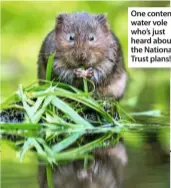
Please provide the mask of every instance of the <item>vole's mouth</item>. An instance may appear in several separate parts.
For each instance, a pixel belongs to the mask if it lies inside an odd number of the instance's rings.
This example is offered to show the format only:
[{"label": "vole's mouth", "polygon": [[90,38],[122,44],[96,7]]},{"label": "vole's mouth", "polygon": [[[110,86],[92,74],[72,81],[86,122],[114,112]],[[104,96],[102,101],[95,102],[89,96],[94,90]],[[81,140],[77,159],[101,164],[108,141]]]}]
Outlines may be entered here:
[{"label": "vole's mouth", "polygon": [[84,66],[82,67],[86,66],[87,62],[87,60],[78,61],[77,59],[77,64],[80,66]]}]

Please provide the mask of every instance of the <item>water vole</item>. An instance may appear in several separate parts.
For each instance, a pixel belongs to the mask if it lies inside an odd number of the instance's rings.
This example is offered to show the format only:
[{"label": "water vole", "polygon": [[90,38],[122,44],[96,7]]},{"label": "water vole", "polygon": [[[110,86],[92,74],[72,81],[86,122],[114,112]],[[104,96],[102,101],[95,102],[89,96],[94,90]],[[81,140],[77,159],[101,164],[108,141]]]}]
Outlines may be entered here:
[{"label": "water vole", "polygon": [[[92,14],[84,12],[79,13],[61,14],[57,16],[55,29],[50,32],[45,39],[43,43],[39,54],[38,65],[38,79],[45,79],[45,75],[48,57],[55,51],[56,53],[54,63],[53,65],[52,78],[53,79],[74,85],[76,87],[81,87],[82,83],[82,79],[79,78],[85,76],[94,82],[99,93],[103,96],[110,96],[119,99],[123,96],[126,85],[127,75],[123,64],[123,60],[122,51],[119,43],[115,35],[111,32],[110,27],[105,16],[102,14]],[[81,71],[80,67],[84,67],[86,69]]]}]

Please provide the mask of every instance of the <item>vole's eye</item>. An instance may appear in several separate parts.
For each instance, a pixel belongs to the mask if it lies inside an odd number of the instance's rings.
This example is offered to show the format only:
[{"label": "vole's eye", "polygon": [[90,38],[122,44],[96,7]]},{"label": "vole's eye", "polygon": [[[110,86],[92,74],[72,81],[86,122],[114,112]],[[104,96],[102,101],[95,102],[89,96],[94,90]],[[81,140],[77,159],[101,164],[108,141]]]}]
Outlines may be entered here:
[{"label": "vole's eye", "polygon": [[75,39],[75,35],[72,33],[67,36],[69,37],[67,37],[69,42],[73,42]]},{"label": "vole's eye", "polygon": [[91,42],[95,40],[95,38],[93,34],[90,34],[89,37],[89,41],[91,41]]},{"label": "vole's eye", "polygon": [[70,35],[69,39],[70,41],[74,41],[74,36]]}]

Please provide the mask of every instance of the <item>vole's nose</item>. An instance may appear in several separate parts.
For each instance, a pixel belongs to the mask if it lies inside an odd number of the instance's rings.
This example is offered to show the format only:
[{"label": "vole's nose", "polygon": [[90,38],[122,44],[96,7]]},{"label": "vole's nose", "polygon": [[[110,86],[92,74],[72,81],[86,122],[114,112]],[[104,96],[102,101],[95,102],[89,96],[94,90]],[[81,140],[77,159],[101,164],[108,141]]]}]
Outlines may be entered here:
[{"label": "vole's nose", "polygon": [[79,54],[78,54],[76,58],[77,60],[80,64],[84,64],[84,63],[86,60],[84,53],[83,52]]}]

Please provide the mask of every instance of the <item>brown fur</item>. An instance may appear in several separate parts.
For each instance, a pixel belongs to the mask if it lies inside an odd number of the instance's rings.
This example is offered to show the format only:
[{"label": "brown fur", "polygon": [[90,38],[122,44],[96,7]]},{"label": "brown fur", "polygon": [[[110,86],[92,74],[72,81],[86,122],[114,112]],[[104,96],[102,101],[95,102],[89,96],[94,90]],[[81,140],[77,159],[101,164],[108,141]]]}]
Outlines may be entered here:
[{"label": "brown fur", "polygon": [[[47,63],[48,56],[56,51],[55,61],[53,67],[53,74],[52,78],[58,81],[69,83],[77,87],[82,88],[82,79],[78,79],[73,71],[83,66],[85,69],[92,68],[93,72],[91,79],[92,79],[96,86],[98,93],[103,96],[113,96],[116,100],[122,97],[124,93],[126,84],[126,72],[124,68],[122,55],[121,48],[118,41],[116,37],[110,30],[110,28],[104,15],[100,14],[92,14],[81,12],[82,13],[64,14],[60,14],[57,18],[57,22],[54,30],[49,33],[44,42],[40,51],[38,63],[38,79],[45,79],[45,75]],[[74,41],[69,41],[68,38],[70,35],[74,35]],[[94,35],[94,41],[89,41],[89,36]]]},{"label": "brown fur", "polygon": [[[120,143],[113,148],[98,150],[95,153],[96,157],[95,161],[88,163],[88,167],[87,169],[83,168],[83,161],[76,161],[66,165],[61,165],[53,169],[53,178],[54,188],[121,188],[124,172],[124,170],[127,163],[127,156],[124,145]],[[39,183],[41,188],[47,188],[47,180],[45,166],[41,165],[40,167],[39,165]]]}]

